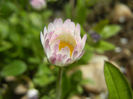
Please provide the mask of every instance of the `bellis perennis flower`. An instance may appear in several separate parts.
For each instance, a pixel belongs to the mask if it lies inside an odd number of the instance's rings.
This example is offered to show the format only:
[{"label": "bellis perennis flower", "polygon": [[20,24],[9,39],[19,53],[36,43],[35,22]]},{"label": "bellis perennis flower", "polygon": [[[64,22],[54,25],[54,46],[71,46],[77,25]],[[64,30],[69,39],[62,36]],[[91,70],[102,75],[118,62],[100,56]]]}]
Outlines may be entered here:
[{"label": "bellis perennis flower", "polygon": [[45,26],[44,29],[43,34],[41,31],[41,42],[43,46],[44,50],[49,61],[51,63],[58,66],[67,66],[67,65],[72,63],[77,60],[80,59],[84,52],[83,49],[84,48],[87,37],[86,33],[81,40],[80,31],[80,26],[79,24],[75,25],[76,24],[69,19],[65,20],[65,22],[62,21],[62,19],[55,19],[55,21],[54,22],[49,24],[47,29]]},{"label": "bellis perennis flower", "polygon": [[46,0],[30,0],[30,3],[34,9],[39,10],[40,10],[46,7]]}]

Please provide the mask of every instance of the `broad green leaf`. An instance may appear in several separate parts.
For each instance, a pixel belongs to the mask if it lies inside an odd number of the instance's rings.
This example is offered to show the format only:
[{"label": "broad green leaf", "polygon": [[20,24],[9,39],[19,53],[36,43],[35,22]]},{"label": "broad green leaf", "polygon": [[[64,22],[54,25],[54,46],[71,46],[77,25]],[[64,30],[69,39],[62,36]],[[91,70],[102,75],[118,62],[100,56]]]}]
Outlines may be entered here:
[{"label": "broad green leaf", "polygon": [[100,53],[102,53],[106,51],[112,50],[116,47],[114,45],[108,42],[102,40],[98,42],[94,45],[96,51]]},{"label": "broad green leaf", "polygon": [[6,1],[6,3],[2,2],[0,4],[0,15],[4,18],[6,18],[10,16],[13,12],[17,12],[18,9],[16,8],[15,4],[10,2]]},{"label": "broad green leaf", "polygon": [[85,20],[86,22],[87,14],[87,9],[86,5],[85,0],[77,0],[77,5],[75,11],[76,12],[75,15],[75,21],[81,24],[84,24]]},{"label": "broad green leaf", "polygon": [[17,25],[19,23],[19,19],[17,15],[18,14],[12,14],[11,18],[10,16],[9,18],[9,22],[13,25]]},{"label": "broad green leaf", "polygon": [[0,24],[0,40],[1,38],[4,39],[8,36],[9,32],[9,27],[7,23],[3,21],[1,21]]},{"label": "broad green leaf", "polygon": [[29,18],[31,22],[34,26],[39,27],[43,24],[42,21],[41,16],[39,14],[35,13],[30,13],[29,16]]},{"label": "broad green leaf", "polygon": [[123,74],[122,74],[118,68],[117,68],[112,64],[108,62],[105,62],[104,67],[104,74],[106,82],[109,92],[109,99],[131,99],[133,98],[132,96],[132,92],[130,86],[129,86],[127,81]]},{"label": "broad green leaf", "polygon": [[47,9],[47,10],[42,13],[43,22],[44,20],[47,24],[47,22],[50,16],[51,17],[53,13],[52,11]]},{"label": "broad green leaf", "polygon": [[86,0],[86,3],[88,7],[91,7],[95,5],[99,0]]},{"label": "broad green leaf", "polygon": [[46,65],[47,64],[41,64],[39,67],[39,68],[33,80],[35,84],[42,87],[43,86],[45,86],[53,82],[54,80],[55,82],[55,77],[52,72]]},{"label": "broad green leaf", "polygon": [[103,39],[104,37],[105,39],[113,36],[119,32],[121,28],[120,27],[119,25],[106,25],[101,31],[100,33]]},{"label": "broad green leaf", "polygon": [[67,3],[64,8],[64,11],[67,18],[72,18],[72,11],[71,13],[72,9],[72,6],[68,3]]},{"label": "broad green leaf", "polygon": [[15,76],[20,75],[26,71],[27,67],[25,63],[23,61],[19,60],[16,60],[14,61],[8,65],[3,68],[2,73],[3,76]]},{"label": "broad green leaf", "polygon": [[96,24],[93,28],[93,30],[94,30],[99,33],[100,33],[103,28],[107,25],[109,24],[109,20],[105,19],[106,20],[102,20]]},{"label": "broad green leaf", "polygon": [[0,42],[0,44],[1,48],[0,46],[0,52],[10,49],[12,46],[12,44],[8,42],[4,41]]},{"label": "broad green leaf", "polygon": [[3,99],[2,96],[3,95],[0,95],[0,99]]}]

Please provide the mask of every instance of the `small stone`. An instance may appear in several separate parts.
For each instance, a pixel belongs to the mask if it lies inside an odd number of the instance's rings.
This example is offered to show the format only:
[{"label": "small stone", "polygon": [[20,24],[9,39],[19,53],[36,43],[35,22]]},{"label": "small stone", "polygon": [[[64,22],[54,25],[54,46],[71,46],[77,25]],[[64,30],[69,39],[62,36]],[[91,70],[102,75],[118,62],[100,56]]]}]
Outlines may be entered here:
[{"label": "small stone", "polygon": [[116,53],[119,53],[123,50],[119,47],[116,47],[115,50]]},{"label": "small stone", "polygon": [[15,93],[18,94],[23,94],[27,92],[27,88],[22,84],[18,85],[15,89]]},{"label": "small stone", "polygon": [[101,93],[99,92],[106,91],[107,89],[106,84],[105,82],[103,70],[104,66],[104,61],[109,59],[105,56],[99,55],[95,55],[91,60],[88,65],[84,65],[80,67],[80,69],[82,72],[83,77],[84,79],[88,79],[92,81],[87,83],[89,84],[85,84],[84,87],[88,92]]},{"label": "small stone", "polygon": [[37,89],[30,89],[29,91],[28,89],[27,95],[28,99],[38,99],[38,95],[39,93]]},{"label": "small stone", "polygon": [[125,67],[121,66],[120,69],[120,71],[124,74],[126,74],[126,70]]},{"label": "small stone", "polygon": [[76,96],[73,96],[69,99],[81,99],[81,97],[74,95]]},{"label": "small stone", "polygon": [[129,19],[133,18],[133,16],[132,12],[130,8],[124,4],[119,3],[118,5],[117,3],[112,11],[112,17],[113,21],[123,23]]},{"label": "small stone", "polygon": [[25,95],[26,96],[21,97],[21,99],[27,99],[29,98]]},{"label": "small stone", "polygon": [[103,92],[99,94],[92,94],[90,99],[108,99],[107,96],[108,98],[108,93],[107,92]]},{"label": "small stone", "polygon": [[11,82],[16,80],[17,79],[13,76],[8,76],[4,79],[8,82]]},{"label": "small stone", "polygon": [[126,44],[128,43],[128,39],[126,38],[121,38],[120,40],[121,44],[125,45]]},{"label": "small stone", "polygon": [[83,97],[75,95],[69,98],[70,99],[91,99],[93,98],[87,97]]}]

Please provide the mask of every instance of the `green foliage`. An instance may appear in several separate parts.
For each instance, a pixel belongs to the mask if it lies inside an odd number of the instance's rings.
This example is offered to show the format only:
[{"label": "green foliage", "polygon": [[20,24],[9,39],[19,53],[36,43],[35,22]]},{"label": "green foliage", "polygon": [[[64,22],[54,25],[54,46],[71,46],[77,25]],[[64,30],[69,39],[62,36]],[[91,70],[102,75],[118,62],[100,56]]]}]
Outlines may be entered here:
[{"label": "green foliage", "polygon": [[0,73],[4,76],[15,76],[20,75],[25,72],[27,67],[25,63],[23,61],[19,60],[16,60],[14,61],[3,68],[2,72]]},{"label": "green foliage", "polygon": [[116,25],[107,25],[100,31],[102,32],[100,32],[102,37],[105,39],[113,36],[120,31],[121,27],[120,29],[120,26]]},{"label": "green foliage", "polygon": [[97,52],[102,53],[106,51],[112,50],[116,47],[114,45],[108,42],[102,40],[94,44],[94,47]]},{"label": "green foliage", "polygon": [[67,3],[64,8],[64,11],[67,18],[72,18],[72,14],[71,9],[72,11],[72,6],[68,3]]},{"label": "green foliage", "polygon": [[85,23],[87,16],[87,8],[85,2],[85,0],[77,0],[77,5],[75,11],[76,9],[75,14],[75,21],[76,21],[81,24],[83,25]]},{"label": "green foliage", "polygon": [[113,25],[115,24],[111,25],[113,24],[109,25],[107,24],[109,24],[109,20],[106,19],[101,21],[94,27],[93,28],[94,30],[100,34],[103,39],[106,39],[111,37],[117,34],[118,32],[119,34],[119,32],[121,29],[122,28],[118,25]]},{"label": "green foliage", "polygon": [[105,26],[109,24],[109,20],[105,19],[100,21],[92,28],[97,32],[100,32]]},{"label": "green foliage", "polygon": [[129,86],[127,81],[125,77],[123,75],[119,70],[119,69],[112,64],[108,62],[105,62],[104,67],[104,73],[106,82],[109,92],[109,99],[133,99],[132,94],[132,92],[130,86]]},{"label": "green foliage", "polygon": [[53,82],[54,80],[55,82],[55,77],[52,72],[48,67],[48,66],[45,65],[47,64],[41,64],[39,67],[39,68],[33,80],[36,85],[39,86],[43,87]]},{"label": "green foliage", "polygon": [[[88,17],[89,11],[93,11],[93,6],[100,0],[78,0],[72,4],[71,0],[66,0],[63,2],[59,0],[48,0],[47,6],[48,7],[40,11],[33,9],[29,2],[31,0],[0,0],[0,62],[0,84],[1,82],[0,88],[4,86],[9,84],[4,81],[7,76],[18,76],[21,78],[24,76],[30,79],[34,86],[39,91],[40,99],[55,99],[55,89],[57,73],[57,68],[51,69],[51,67],[46,60],[46,56],[44,54],[43,48],[40,41],[40,32],[43,31],[44,26],[46,26],[58,16],[64,19],[70,18],[72,20],[77,23],[80,23],[81,27],[81,37],[89,30],[88,26],[93,26],[87,21]],[[110,43],[104,40],[118,33],[120,29],[120,25],[109,24],[109,20],[104,19],[97,23],[93,29],[100,34],[102,38],[98,42],[94,42],[92,38],[88,35],[87,42],[85,46],[85,52],[82,58],[78,61],[68,67],[66,67],[66,71],[83,64],[87,64],[95,52],[102,53],[106,51],[113,50],[115,46]],[[83,80],[81,71],[77,71],[69,76],[64,73],[63,78],[63,94],[62,99],[66,99],[72,95],[77,94],[82,94],[83,92],[82,86],[84,82],[88,83],[95,83],[91,79],[87,80],[88,81]],[[12,88],[15,86],[9,82],[11,86],[7,86]],[[0,92],[0,98],[4,94]],[[15,82],[13,83],[17,84],[23,82]],[[21,80],[17,77],[16,78],[17,80]],[[7,96],[6,91],[4,96]],[[1,83],[2,80],[5,83]],[[5,89],[5,91],[9,89]],[[26,82],[28,81],[23,81]]]},{"label": "green foliage", "polygon": [[92,7],[93,6],[99,1],[101,0],[86,0],[86,3],[88,7]]},{"label": "green foliage", "polygon": [[83,80],[81,71],[77,71],[73,73],[69,76],[65,74],[63,76],[62,91],[63,91],[62,95],[63,93],[62,98],[62,99],[66,99],[71,96],[75,94],[81,94],[83,91],[82,87],[81,87],[84,80]]}]

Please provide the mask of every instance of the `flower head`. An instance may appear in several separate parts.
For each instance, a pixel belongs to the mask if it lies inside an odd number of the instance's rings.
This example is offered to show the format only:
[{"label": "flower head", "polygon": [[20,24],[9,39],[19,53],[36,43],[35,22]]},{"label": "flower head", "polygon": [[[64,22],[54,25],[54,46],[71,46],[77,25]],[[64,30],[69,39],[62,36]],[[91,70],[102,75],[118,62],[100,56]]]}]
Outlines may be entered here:
[{"label": "flower head", "polygon": [[46,0],[30,0],[30,3],[34,9],[39,10],[44,9],[42,8],[46,7]]},{"label": "flower head", "polygon": [[75,25],[76,24],[69,19],[65,20],[65,22],[62,21],[62,19],[55,19],[54,22],[49,24],[47,29],[45,26],[44,29],[43,34],[41,31],[41,42],[43,46],[44,50],[49,61],[51,63],[58,66],[65,66],[72,63],[77,60],[80,59],[84,52],[83,49],[84,48],[87,37],[86,33],[81,40],[80,31],[80,26],[79,24]]}]

